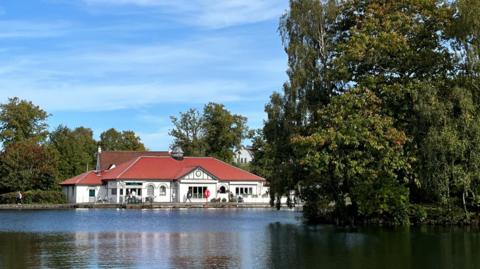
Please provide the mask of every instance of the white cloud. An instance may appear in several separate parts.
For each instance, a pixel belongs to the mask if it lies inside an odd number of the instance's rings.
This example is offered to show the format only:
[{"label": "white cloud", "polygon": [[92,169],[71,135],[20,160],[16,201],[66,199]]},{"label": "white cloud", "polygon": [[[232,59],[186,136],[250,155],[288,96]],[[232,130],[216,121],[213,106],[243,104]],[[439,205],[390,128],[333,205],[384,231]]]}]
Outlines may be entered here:
[{"label": "white cloud", "polygon": [[92,45],[79,48],[73,47],[57,51],[29,54],[0,53],[0,61],[4,62],[0,69],[0,102],[11,96],[17,96],[34,101],[49,111],[106,111],[138,107],[166,103],[183,103],[198,104],[210,102],[234,102],[264,98],[258,91],[271,92],[274,88],[272,78],[280,85],[283,81],[284,59],[262,57],[251,53],[251,44],[244,44],[241,38],[219,37],[211,36],[187,40],[138,45]]},{"label": "white cloud", "polygon": [[144,8],[147,12],[156,11],[162,14],[169,14],[176,18],[178,22],[185,22],[203,27],[214,28],[220,28],[232,26],[259,22],[272,19],[277,19],[288,7],[288,0],[231,0],[227,1],[209,0],[81,0],[91,8],[110,6],[112,7],[133,6]]},{"label": "white cloud", "polygon": [[0,89],[11,89],[9,90],[0,90],[0,100],[5,100],[9,97],[16,96],[26,99],[31,100],[50,111],[103,111],[142,107],[151,104],[174,103],[205,103],[210,101],[221,102],[228,102],[245,100],[244,93],[245,85],[241,85],[233,81],[221,81],[178,83],[172,83],[117,85],[113,84],[107,85],[88,85],[77,86],[70,84],[51,86],[47,88],[36,85],[30,85],[22,83],[11,83],[11,81],[0,80]]}]

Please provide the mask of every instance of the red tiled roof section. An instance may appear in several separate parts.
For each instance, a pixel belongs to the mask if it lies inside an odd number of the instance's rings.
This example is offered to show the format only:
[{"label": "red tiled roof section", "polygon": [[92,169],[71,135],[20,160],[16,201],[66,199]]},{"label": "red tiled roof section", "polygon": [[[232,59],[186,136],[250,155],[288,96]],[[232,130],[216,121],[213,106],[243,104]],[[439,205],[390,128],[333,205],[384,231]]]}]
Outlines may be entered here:
[{"label": "red tiled roof section", "polygon": [[102,176],[98,174],[93,171],[88,171],[72,178],[66,180],[59,184],[64,185],[102,185]]},{"label": "red tiled roof section", "polygon": [[100,167],[102,171],[109,169],[112,164],[114,164],[117,166],[121,164],[132,160],[137,158],[141,156],[170,156],[169,151],[135,151],[103,151],[100,155]]},{"label": "red tiled roof section", "polygon": [[102,177],[106,180],[125,179],[138,179],[142,180],[157,179],[163,179],[174,180],[178,179],[194,169],[194,168],[199,167],[203,169],[215,177],[220,180],[235,181],[263,181],[264,179],[258,176],[214,158],[206,157],[186,157],[182,160],[176,160],[171,157],[164,157],[142,156],[123,164],[115,168],[105,172]]}]

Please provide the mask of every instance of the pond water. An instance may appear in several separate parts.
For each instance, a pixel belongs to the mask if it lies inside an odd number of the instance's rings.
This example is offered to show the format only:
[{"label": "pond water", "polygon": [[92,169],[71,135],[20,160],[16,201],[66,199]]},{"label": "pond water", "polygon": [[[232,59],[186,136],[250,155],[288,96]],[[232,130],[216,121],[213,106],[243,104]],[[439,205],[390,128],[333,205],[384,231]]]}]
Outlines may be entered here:
[{"label": "pond water", "polygon": [[396,229],[380,228],[369,228],[347,229],[324,225],[315,227],[303,225],[298,212],[261,209],[199,209],[177,210],[129,210],[89,209],[82,210],[0,211],[0,268],[194,268],[480,268],[480,232],[466,228],[435,228],[429,227]]}]

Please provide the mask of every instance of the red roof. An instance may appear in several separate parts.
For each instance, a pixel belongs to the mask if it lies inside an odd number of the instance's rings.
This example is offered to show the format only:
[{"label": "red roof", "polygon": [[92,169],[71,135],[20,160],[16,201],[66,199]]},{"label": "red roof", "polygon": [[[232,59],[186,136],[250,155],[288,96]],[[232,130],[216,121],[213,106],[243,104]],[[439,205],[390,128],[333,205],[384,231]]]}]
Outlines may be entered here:
[{"label": "red roof", "polygon": [[106,170],[110,168],[113,164],[118,165],[129,161],[141,156],[170,156],[169,151],[104,151],[100,153],[100,170]]},{"label": "red roof", "polygon": [[[134,159],[116,166],[115,168],[100,172],[101,180],[123,180],[127,179],[134,180],[178,180],[192,171],[197,168],[201,168],[215,178],[221,181],[264,181],[266,180],[249,172],[226,163],[214,158],[208,157],[186,157],[182,160],[177,160],[171,157],[149,156],[141,156]],[[67,180],[61,183],[62,185],[74,184],[76,178],[84,174]]]},{"label": "red roof", "polygon": [[99,174],[95,173],[95,171],[88,171],[72,178],[66,180],[59,184],[64,185],[102,185],[102,176]]}]

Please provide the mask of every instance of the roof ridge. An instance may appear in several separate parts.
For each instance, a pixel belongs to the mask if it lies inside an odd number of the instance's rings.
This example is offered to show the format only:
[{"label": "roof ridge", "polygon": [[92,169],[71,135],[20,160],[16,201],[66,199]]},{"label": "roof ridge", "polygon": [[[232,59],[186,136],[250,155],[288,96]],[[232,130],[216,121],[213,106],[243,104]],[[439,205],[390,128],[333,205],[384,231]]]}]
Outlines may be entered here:
[{"label": "roof ridge", "polygon": [[120,177],[121,176],[128,170],[136,163],[142,158],[145,156],[140,156],[138,157],[128,165],[129,166],[125,168],[121,173],[117,175],[116,179],[119,179]]}]

